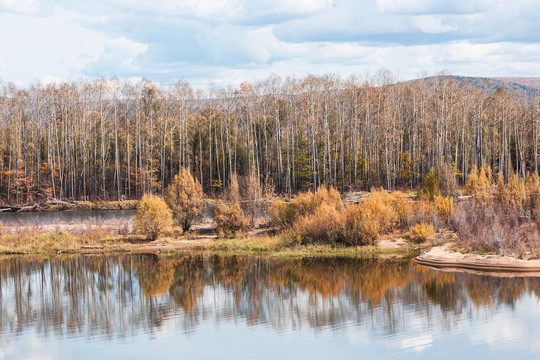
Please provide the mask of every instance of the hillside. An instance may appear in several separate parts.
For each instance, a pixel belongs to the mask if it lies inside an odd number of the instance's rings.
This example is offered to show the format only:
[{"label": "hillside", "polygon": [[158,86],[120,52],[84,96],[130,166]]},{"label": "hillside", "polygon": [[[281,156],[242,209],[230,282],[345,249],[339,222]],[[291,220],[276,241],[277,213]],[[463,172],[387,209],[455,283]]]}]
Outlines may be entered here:
[{"label": "hillside", "polygon": [[524,100],[532,96],[536,96],[540,95],[540,77],[495,77],[491,78],[485,77],[473,77],[455,75],[435,76],[412,81],[422,81],[432,86],[438,84],[441,79],[455,80],[461,88],[471,86],[486,90],[489,94],[502,87],[506,88],[510,92],[514,93]]}]

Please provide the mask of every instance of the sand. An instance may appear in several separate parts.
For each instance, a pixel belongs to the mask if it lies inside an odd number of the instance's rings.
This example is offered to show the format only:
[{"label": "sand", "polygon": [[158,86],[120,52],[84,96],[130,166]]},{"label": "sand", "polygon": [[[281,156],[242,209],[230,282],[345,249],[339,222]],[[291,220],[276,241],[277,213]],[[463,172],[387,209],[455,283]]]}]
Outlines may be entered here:
[{"label": "sand", "polygon": [[456,252],[451,249],[451,244],[444,244],[446,245],[434,247],[414,259],[416,263],[430,267],[446,269],[463,269],[484,272],[492,272],[519,273],[523,276],[525,273],[534,274],[540,274],[540,259],[525,260],[507,256],[493,255],[484,255]]}]

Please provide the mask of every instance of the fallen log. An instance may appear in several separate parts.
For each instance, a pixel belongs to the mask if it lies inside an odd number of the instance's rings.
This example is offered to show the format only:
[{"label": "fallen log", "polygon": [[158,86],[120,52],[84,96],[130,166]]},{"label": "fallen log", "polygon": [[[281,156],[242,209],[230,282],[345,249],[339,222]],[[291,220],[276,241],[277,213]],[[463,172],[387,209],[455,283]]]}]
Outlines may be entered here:
[{"label": "fallen log", "polygon": [[12,206],[1,206],[0,209],[0,211],[5,212],[15,212],[20,210],[21,208],[22,207]]},{"label": "fallen log", "polygon": [[31,212],[36,211],[39,205],[36,202],[36,204],[28,206],[24,206],[20,208],[17,212]]}]

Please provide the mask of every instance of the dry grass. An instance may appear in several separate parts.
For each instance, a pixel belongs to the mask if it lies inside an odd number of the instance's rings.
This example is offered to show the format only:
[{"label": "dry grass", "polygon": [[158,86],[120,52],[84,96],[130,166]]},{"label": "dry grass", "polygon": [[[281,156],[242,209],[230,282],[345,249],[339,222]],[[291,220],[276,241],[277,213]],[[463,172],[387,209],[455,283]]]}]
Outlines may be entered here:
[{"label": "dry grass", "polygon": [[516,209],[496,204],[484,204],[472,202],[460,204],[456,209],[453,221],[458,233],[458,246],[469,251],[491,253],[521,257],[537,257],[540,253],[540,227],[534,219],[521,217],[521,212]]},{"label": "dry grass", "polygon": [[77,251],[83,246],[96,246],[97,242],[101,237],[94,238],[92,233],[87,237],[82,237],[74,236],[66,232],[61,231],[55,234],[12,234],[0,236],[0,252],[7,253],[43,253],[64,252]]},{"label": "dry grass", "polygon": [[123,201],[101,201],[97,202],[83,201],[78,202],[73,208],[75,210],[94,210],[98,209],[105,210],[109,209],[110,210],[127,210],[136,209],[140,200],[125,200]]}]

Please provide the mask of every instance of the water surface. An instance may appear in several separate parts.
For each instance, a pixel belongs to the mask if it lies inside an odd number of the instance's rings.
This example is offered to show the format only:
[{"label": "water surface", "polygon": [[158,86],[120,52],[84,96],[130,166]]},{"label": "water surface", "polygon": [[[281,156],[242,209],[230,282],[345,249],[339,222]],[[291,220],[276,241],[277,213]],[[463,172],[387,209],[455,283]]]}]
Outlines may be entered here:
[{"label": "water surface", "polygon": [[148,255],[137,256],[5,257],[0,260],[0,359],[68,359],[105,359],[204,358],[239,359],[310,358],[314,359],[401,358],[452,359],[459,358],[498,359],[509,358],[540,359],[540,278],[504,278],[432,271],[405,261],[364,259],[316,259],[282,260],[247,257],[191,256],[160,257]]},{"label": "water surface", "polygon": [[136,214],[136,210],[76,210],[74,211],[61,211],[39,212],[6,212],[0,213],[0,221],[3,225],[8,226],[19,224],[48,225],[62,223],[85,222],[97,222],[113,220],[132,220]]}]

